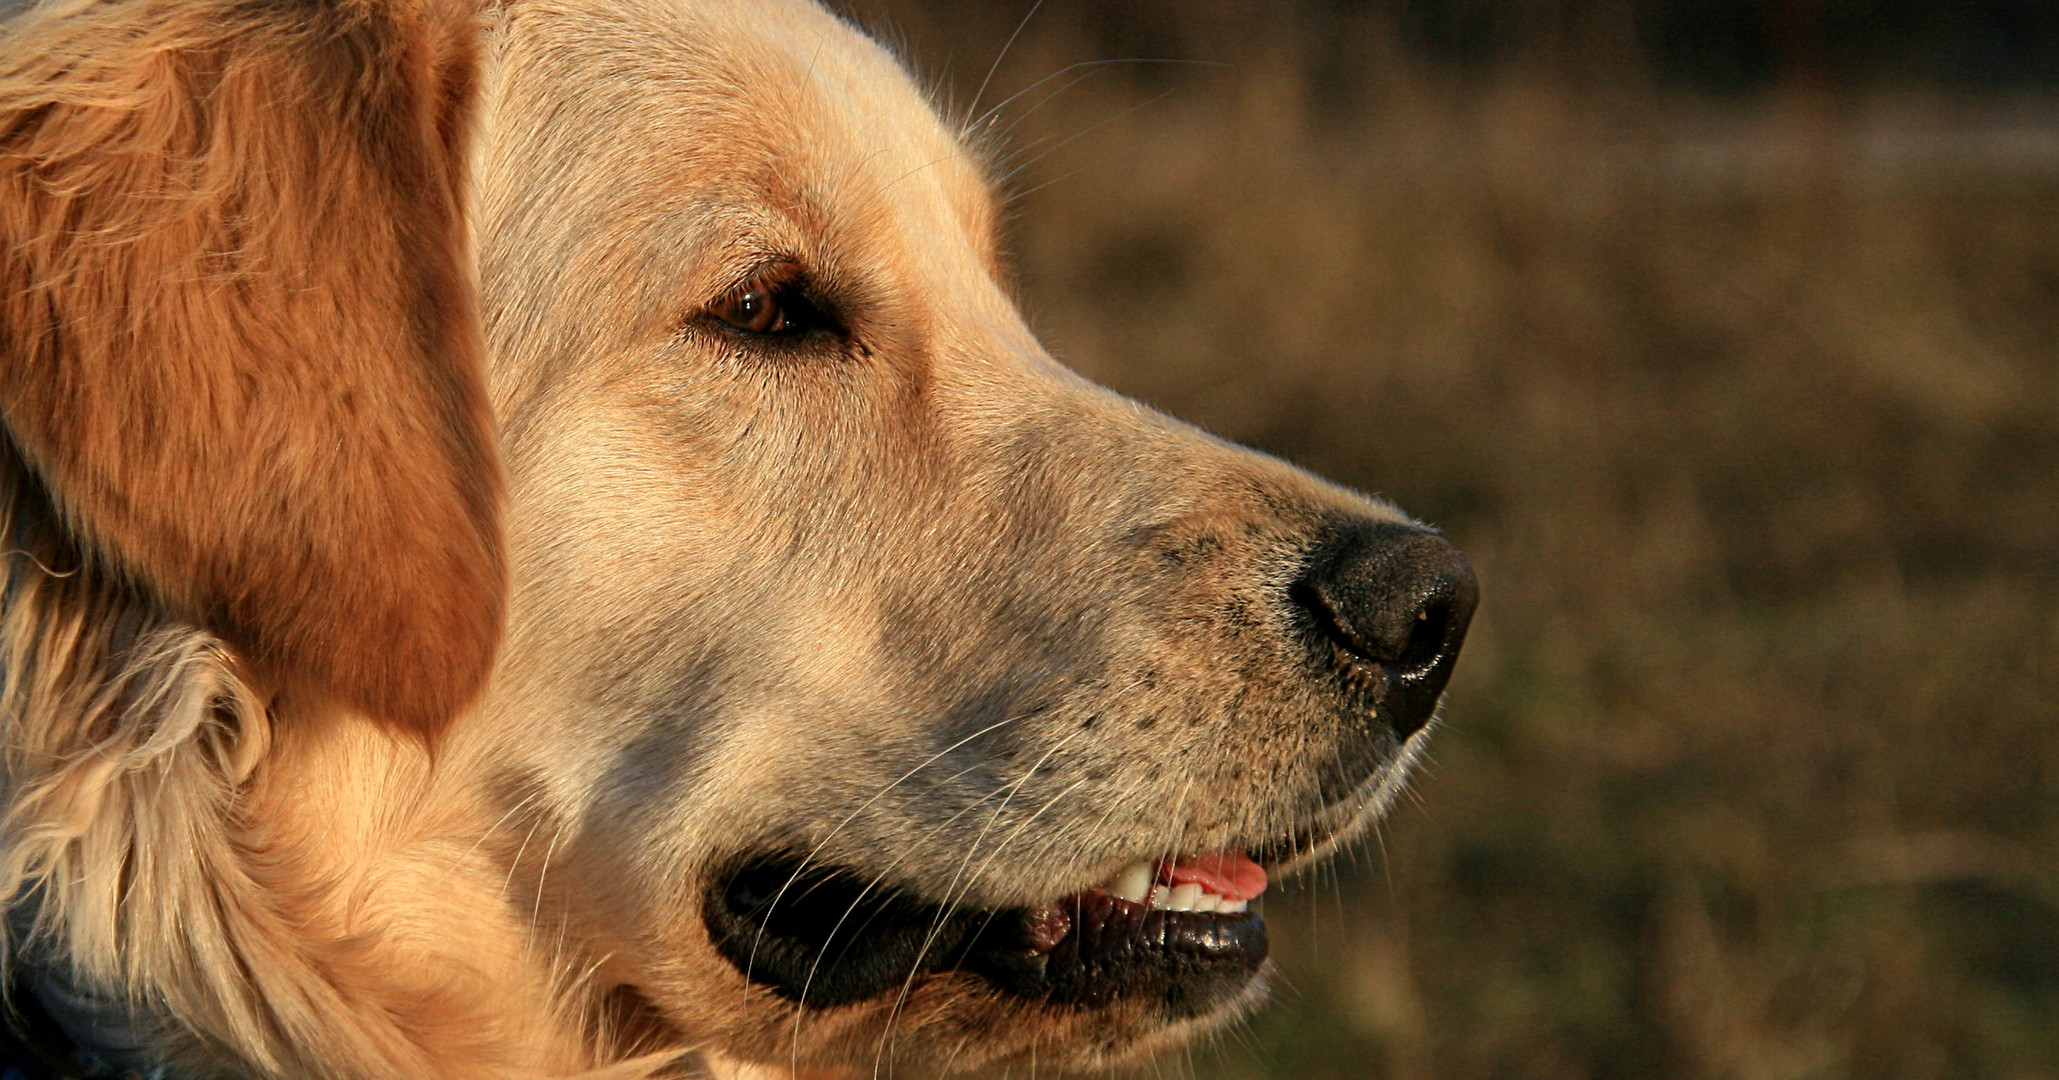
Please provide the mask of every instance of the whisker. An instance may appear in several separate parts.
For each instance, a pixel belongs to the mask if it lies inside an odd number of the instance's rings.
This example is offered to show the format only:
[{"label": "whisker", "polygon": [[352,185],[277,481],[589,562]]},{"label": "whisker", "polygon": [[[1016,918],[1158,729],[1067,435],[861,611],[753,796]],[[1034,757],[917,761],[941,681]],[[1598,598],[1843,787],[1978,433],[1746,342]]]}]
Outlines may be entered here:
[{"label": "whisker", "polygon": [[980,101],[1002,63],[1024,30],[1043,5],[1044,0],[1036,0],[1018,23],[1013,32],[995,58],[977,90],[967,110],[968,114],[977,109]]},{"label": "whisker", "polygon": [[836,186],[841,188],[847,185],[856,175],[873,161],[890,151],[890,147],[882,146],[871,154],[855,163],[844,171]]},{"label": "whisker", "polygon": [[1224,67],[1231,66],[1220,62],[1173,58],[1132,57],[1082,61],[1071,63],[1030,84],[973,119],[966,125],[969,131],[989,122],[1001,109],[1050,82],[1076,70],[1122,64],[1158,64]]},{"label": "whisker", "polygon": [[432,888],[443,884],[467,860],[503,825],[512,817],[541,796],[541,791],[533,791],[512,807],[495,822],[480,834],[470,847],[453,859],[450,867],[432,884]]},{"label": "whisker", "polygon": [[[1109,800],[1109,804],[1102,816],[1091,829],[1087,830],[1087,835],[1098,835],[1118,809],[1122,808],[1120,803],[1114,800]],[[1062,877],[1070,877],[1073,871],[1085,858],[1084,852],[1076,847],[1074,854],[1068,862]],[[1061,837],[1055,835],[1046,841],[1038,855],[1040,859],[1061,841]]]},{"label": "whisker", "polygon": [[1081,138],[1170,96],[1171,91],[1165,91],[1105,118],[1058,142],[1005,173],[996,181],[1000,184],[1006,184],[1026,169]]},{"label": "whisker", "polygon": [[[1379,864],[1390,903],[1398,903],[1397,891],[1393,871],[1393,859],[1386,845],[1384,822],[1376,820],[1372,824],[1372,832],[1379,856]],[[1353,858],[1356,864],[1356,849],[1354,845]]]},{"label": "whisker", "polygon": [[967,152],[967,148],[961,147],[951,152],[933,159],[905,172],[883,186],[881,190],[885,191],[905,180],[938,164],[964,156]]},{"label": "whisker", "polygon": [[508,871],[500,891],[501,896],[505,898],[512,886],[512,880],[518,869],[529,845],[542,822],[540,818],[531,824],[523,842],[514,857],[510,861]]},{"label": "whisker", "polygon": [[[1035,714],[1025,713],[1005,718],[970,734],[937,752],[885,786],[852,811],[826,834],[800,861],[800,865],[776,893],[766,909],[767,920],[794,883],[831,841],[868,809],[900,785],[951,753],[976,739]],[[763,926],[761,922],[759,932],[754,937],[752,948],[744,968],[744,993],[748,993],[749,980],[758,947],[762,940]]]},{"label": "whisker", "polygon": [[1011,194],[1007,200],[1012,203],[1018,201],[1036,192],[1068,179],[1073,178],[1101,163],[1097,161],[1073,170],[1053,179],[1040,183],[1022,191]]},{"label": "whisker", "polygon": [[1326,862],[1334,906],[1337,931],[1340,938],[1347,941],[1350,937],[1344,899],[1344,887],[1342,869],[1335,859]]},{"label": "whisker", "polygon": [[880,1043],[875,1052],[874,1075],[878,1076],[882,1057],[891,1045],[895,1024],[906,1002],[922,960],[964,895],[969,894],[970,885],[961,893],[958,887],[985,838],[1007,809],[1015,796],[1057,752],[1085,729],[1076,729],[1052,746],[1009,787],[1007,796],[991,816],[979,835],[975,838],[944,891],[948,899],[932,925],[892,1008]]},{"label": "whisker", "polygon": [[[1017,827],[1010,835],[992,849],[988,856],[970,877],[975,879],[989,867],[995,858],[999,857],[1018,836],[1065,796],[1071,793],[1091,779],[1087,777],[1083,777],[1061,791]],[[981,928],[991,924],[992,914],[987,921]],[[970,880],[966,888],[969,895]],[[1046,851],[1050,842],[1047,841]]]},{"label": "whisker", "polygon": [[539,922],[541,906],[549,867],[557,846],[564,836],[568,826],[562,824],[554,832],[541,864],[535,888],[530,926],[534,928]]},{"label": "whisker", "polygon": [[1069,80],[1020,113],[1004,127],[992,135],[995,140],[1002,143],[1029,118],[1073,88],[1099,73],[1104,68],[1093,68]]},{"label": "whisker", "polygon": [[[826,936],[824,950],[817,954],[804,981],[798,1005],[804,1006],[814,978],[827,952],[827,945],[864,900],[917,847],[1004,789],[996,788],[965,806],[910,844],[865,886]],[[802,1014],[797,1006],[791,1041],[791,1052],[793,1067],[798,1070],[798,1047]],[[972,771],[968,768],[957,775]]]},{"label": "whisker", "polygon": [[1179,854],[1180,842],[1186,831],[1182,825],[1182,819],[1184,815],[1184,805],[1191,791],[1195,778],[1190,774],[1182,787],[1181,792],[1172,809],[1167,828],[1169,842],[1162,857],[1169,862],[1176,859]]}]

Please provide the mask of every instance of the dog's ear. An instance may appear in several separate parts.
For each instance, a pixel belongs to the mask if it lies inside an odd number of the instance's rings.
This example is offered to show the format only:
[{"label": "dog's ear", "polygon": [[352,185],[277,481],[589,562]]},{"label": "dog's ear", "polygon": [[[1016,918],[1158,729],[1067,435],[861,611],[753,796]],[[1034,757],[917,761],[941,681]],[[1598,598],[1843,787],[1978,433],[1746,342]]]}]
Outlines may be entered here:
[{"label": "dog's ear", "polygon": [[441,0],[128,0],[44,5],[0,30],[0,409],[8,435],[86,557],[225,639],[273,687],[313,691],[430,734],[479,692],[497,649],[505,577],[499,523],[500,484],[463,216],[465,141],[478,35],[468,8]]}]

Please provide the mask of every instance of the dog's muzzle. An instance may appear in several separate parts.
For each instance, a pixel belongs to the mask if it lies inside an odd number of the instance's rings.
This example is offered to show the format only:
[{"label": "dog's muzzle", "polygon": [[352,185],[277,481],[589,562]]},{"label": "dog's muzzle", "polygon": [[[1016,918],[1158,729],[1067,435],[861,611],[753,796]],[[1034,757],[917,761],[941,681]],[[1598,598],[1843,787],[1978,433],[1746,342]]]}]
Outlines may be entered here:
[{"label": "dog's muzzle", "polygon": [[1055,1006],[1095,1008],[1122,1001],[1155,1003],[1164,1018],[1203,1016],[1240,998],[1258,975],[1267,953],[1266,924],[1249,903],[1265,890],[1265,865],[1292,862],[1343,826],[1339,813],[1359,814],[1368,804],[1368,784],[1382,784],[1402,745],[1428,724],[1450,675],[1478,599],[1473,569],[1457,549],[1427,528],[1340,516],[1320,527],[1280,601],[1288,633],[1306,643],[1306,664],[1294,678],[1329,690],[1320,697],[1337,710],[1335,754],[1325,755],[1320,807],[1304,832],[1213,853],[1189,852],[1136,860],[1100,886],[1038,905],[984,910],[960,903],[964,896],[927,896],[905,891],[860,868],[821,865],[788,849],[743,856],[713,882],[702,909],[713,944],[750,980],[801,1006],[834,1009],[901,992],[925,975],[953,972],[975,974],[1006,995]]}]

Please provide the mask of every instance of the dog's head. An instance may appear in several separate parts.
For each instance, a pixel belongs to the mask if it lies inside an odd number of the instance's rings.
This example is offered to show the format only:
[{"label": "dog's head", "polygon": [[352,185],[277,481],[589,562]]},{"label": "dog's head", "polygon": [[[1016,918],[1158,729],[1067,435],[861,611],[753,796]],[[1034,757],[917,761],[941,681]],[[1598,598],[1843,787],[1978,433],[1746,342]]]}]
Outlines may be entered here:
[{"label": "dog's head", "polygon": [[[1043,352],[1009,296],[982,147],[942,122],[891,55],[802,0],[516,0],[482,13],[364,2],[309,9],[225,5],[238,33],[164,45],[156,78],[205,85],[154,132],[109,125],[107,141],[173,138],[206,176],[151,180],[149,162],[68,159],[35,143],[110,106],[87,98],[9,105],[9,228],[44,239],[10,258],[4,403],[9,435],[72,545],[166,609],[225,640],[279,728],[253,804],[275,808],[355,767],[344,728],[420,733],[433,752],[418,784],[465,789],[502,906],[487,918],[551,937],[552,962],[645,1030],[743,1060],[943,1068],[1022,1058],[1093,1063],[1147,1050],[1238,1013],[1262,993],[1265,926],[1249,905],[1265,883],[1361,829],[1396,790],[1448,679],[1476,597],[1464,557],[1397,510],[1189,428],[1072,376]],[[133,221],[114,257],[46,223],[118,203],[84,184],[93,168],[131,185],[214,182],[170,236]],[[274,117],[249,132],[215,128],[240,108]],[[81,272],[111,273],[119,286],[76,291]]]}]

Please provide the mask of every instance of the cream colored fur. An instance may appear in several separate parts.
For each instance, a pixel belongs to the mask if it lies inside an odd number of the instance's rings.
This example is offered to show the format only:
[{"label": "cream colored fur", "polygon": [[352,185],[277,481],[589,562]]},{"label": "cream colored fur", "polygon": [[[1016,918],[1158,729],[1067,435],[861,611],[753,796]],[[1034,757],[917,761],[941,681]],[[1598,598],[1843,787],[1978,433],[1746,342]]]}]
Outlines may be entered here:
[{"label": "cream colored fur", "polygon": [[[1011,300],[982,150],[942,122],[893,56],[820,8],[793,0],[506,0],[465,16],[480,55],[465,142],[464,229],[506,498],[507,611],[497,663],[475,703],[424,726],[372,715],[382,688],[297,680],[260,666],[68,531],[70,497],[6,454],[1,657],[0,895],[15,896],[9,964],[100,1003],[135,1065],[168,1065],[179,1078],[644,1076],[683,1060],[756,1077],[1129,1061],[1228,1020],[1263,997],[1263,980],[1210,1016],[1168,1018],[1141,1004],[1065,1010],[1008,999],[962,972],[912,978],[898,997],[818,1011],[776,997],[716,954],[701,916],[707,889],[736,858],[782,845],[954,904],[998,908],[1072,895],[1142,854],[1236,850],[1290,835],[1303,863],[1362,828],[1397,788],[1417,745],[1372,745],[1362,783],[1340,794],[1324,783],[1364,719],[1337,715],[1276,608],[1316,529],[1339,514],[1404,523],[1400,511],[1193,430],[1078,379],[1045,354]],[[708,320],[709,306],[771,258],[795,260],[843,300],[852,331],[842,350],[767,352]]]}]

